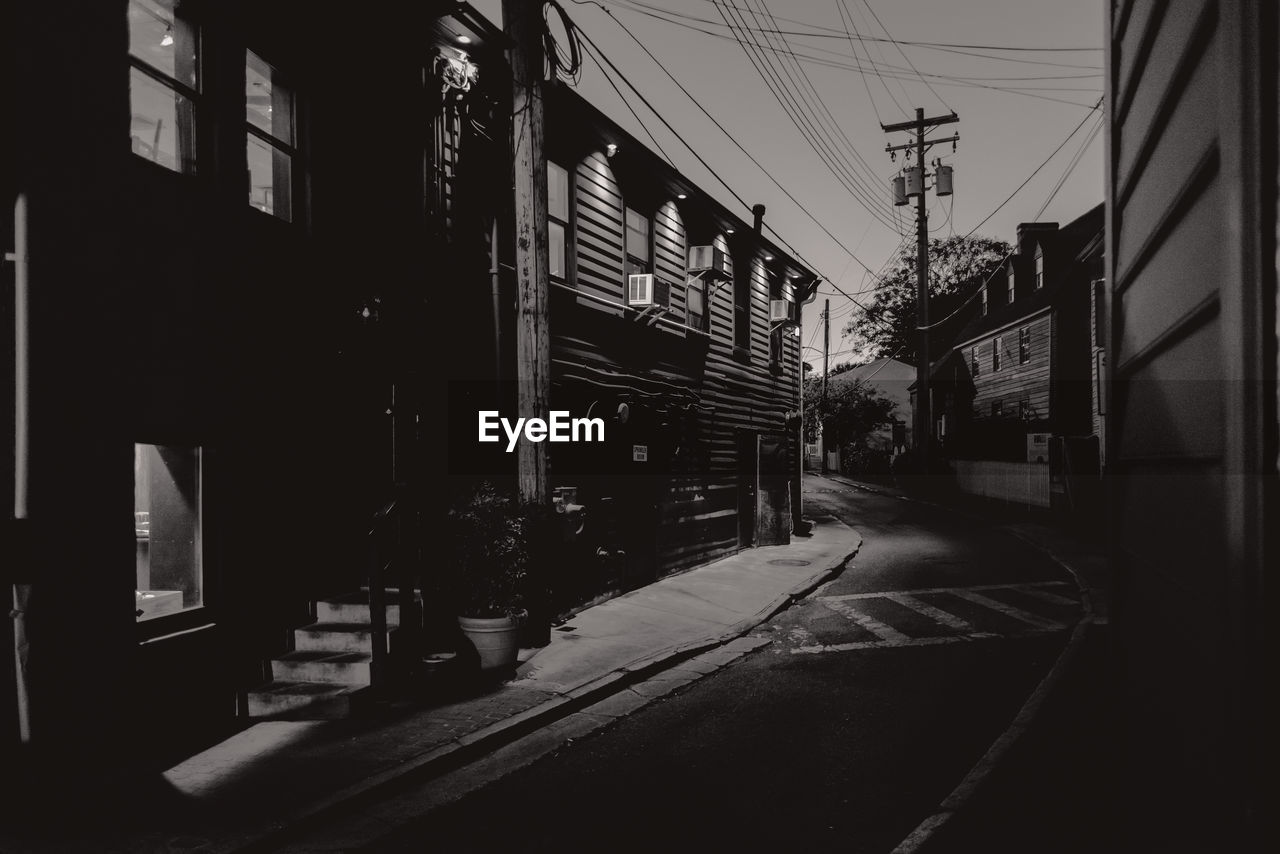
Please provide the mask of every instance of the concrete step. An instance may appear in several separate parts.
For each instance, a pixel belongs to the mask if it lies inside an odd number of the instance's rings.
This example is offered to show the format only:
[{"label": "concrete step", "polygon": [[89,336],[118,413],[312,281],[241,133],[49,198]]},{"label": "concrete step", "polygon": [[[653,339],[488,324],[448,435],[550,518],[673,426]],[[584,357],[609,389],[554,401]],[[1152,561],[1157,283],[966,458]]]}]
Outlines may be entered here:
[{"label": "concrete step", "polygon": [[[372,619],[366,592],[355,592],[348,594],[316,602],[317,622],[330,623],[369,624]],[[398,626],[400,621],[400,609],[392,595],[388,594],[385,611],[387,628]]]},{"label": "concrete step", "polygon": [[248,713],[251,718],[294,717],[302,716],[308,719],[333,719],[344,718],[350,715],[352,705],[363,686],[329,683],[276,681],[248,693]]},{"label": "concrete step", "polygon": [[[368,623],[318,622],[294,630],[295,650],[372,653],[372,628]],[[386,638],[387,648],[390,649],[390,638],[393,627],[389,627]]]},{"label": "concrete step", "polygon": [[369,685],[371,680],[370,674],[371,654],[361,652],[321,650],[298,650],[271,660],[272,678],[278,681],[332,683],[355,685]]}]

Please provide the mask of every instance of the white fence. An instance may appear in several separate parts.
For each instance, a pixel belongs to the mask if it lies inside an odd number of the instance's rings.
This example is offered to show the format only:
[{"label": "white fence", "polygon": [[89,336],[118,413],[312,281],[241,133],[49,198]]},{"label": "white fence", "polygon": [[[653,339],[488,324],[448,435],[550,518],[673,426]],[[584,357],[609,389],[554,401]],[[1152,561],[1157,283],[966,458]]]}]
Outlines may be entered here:
[{"label": "white fence", "polygon": [[1045,464],[997,461],[955,460],[951,463],[956,473],[957,484],[962,491],[970,494],[999,499],[1015,503],[1046,508],[1050,507],[1050,485],[1049,466]]}]

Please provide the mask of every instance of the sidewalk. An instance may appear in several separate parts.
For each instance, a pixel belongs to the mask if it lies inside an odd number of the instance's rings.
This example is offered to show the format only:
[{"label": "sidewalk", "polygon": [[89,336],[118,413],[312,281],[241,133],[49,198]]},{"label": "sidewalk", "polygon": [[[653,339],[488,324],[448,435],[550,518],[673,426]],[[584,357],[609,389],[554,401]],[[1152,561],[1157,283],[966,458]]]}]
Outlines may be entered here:
[{"label": "sidewalk", "polygon": [[[76,837],[0,839],[0,850],[233,852],[265,847],[285,829],[307,823],[342,805],[372,800],[407,784],[422,782],[482,758],[515,739],[545,727],[695,655],[739,637],[837,573],[861,545],[861,536],[838,520],[823,517],[808,538],[793,538],[791,545],[754,548],[658,582],[578,613],[570,622],[571,630],[553,632],[552,641],[523,662],[510,682],[491,686],[487,693],[432,708],[406,704],[369,717],[335,721],[272,721],[259,723],[164,772],[163,779],[146,781],[121,800],[145,800],[149,807],[137,825],[97,829],[65,827],[59,831]],[[743,652],[726,649],[725,662]]]}]

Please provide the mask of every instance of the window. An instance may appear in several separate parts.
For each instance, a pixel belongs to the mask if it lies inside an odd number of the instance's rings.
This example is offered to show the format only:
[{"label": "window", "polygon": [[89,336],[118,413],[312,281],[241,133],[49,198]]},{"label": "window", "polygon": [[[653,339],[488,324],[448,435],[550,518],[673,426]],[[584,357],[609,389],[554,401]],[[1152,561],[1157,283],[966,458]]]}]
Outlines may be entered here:
[{"label": "window", "polygon": [[128,10],[130,77],[130,140],[133,153],[144,159],[179,173],[194,174],[196,170],[196,110],[200,87],[200,39],[198,29],[182,16],[183,3],[177,0],[130,0]]},{"label": "window", "polygon": [[1031,420],[1032,415],[1029,401],[1024,401],[1018,402],[1018,417],[1022,420],[1027,421]]},{"label": "window", "polygon": [[278,71],[251,51],[246,51],[246,113],[249,202],[252,207],[287,221],[292,221],[294,212],[292,175],[296,153],[295,122],[295,98],[293,90],[282,78]]},{"label": "window", "polygon": [[748,252],[742,252],[734,261],[734,345],[741,355],[749,357],[751,345],[751,292],[755,261]]},{"label": "window", "polygon": [[[770,349],[769,356],[771,366],[780,366],[782,360],[785,340],[784,336],[790,327],[786,323],[770,321]],[[795,308],[783,291],[781,282],[776,274],[768,273],[770,280],[770,293],[771,307],[773,300],[780,300],[787,299],[790,311],[794,312]]]},{"label": "window", "polygon": [[1024,327],[1019,330],[1019,364],[1025,364],[1030,361],[1031,353],[1031,332],[1030,327]]},{"label": "window", "polygon": [[548,191],[548,225],[550,276],[561,281],[567,280],[569,276],[566,255],[568,225],[569,219],[569,179],[567,171],[562,167],[552,162],[547,162]]},{"label": "window", "polygon": [[709,312],[706,304],[708,291],[708,285],[703,277],[690,275],[687,279],[686,302],[687,326],[702,331],[708,331]]},{"label": "window", "polygon": [[1002,402],[1000,400],[996,400],[991,403],[991,418],[1000,418],[1003,414]]},{"label": "window", "polygon": [[651,219],[629,207],[625,211],[625,253],[624,274],[627,276],[652,272]]},{"label": "window", "polygon": [[1094,299],[1094,346],[1103,349],[1106,345],[1106,296],[1105,281],[1098,280],[1093,283]]},{"label": "window", "polygon": [[981,289],[981,316],[986,316],[988,313],[989,302],[988,304],[988,287],[984,284]]},{"label": "window", "polygon": [[1035,287],[1037,290],[1043,287],[1044,283],[1044,268],[1043,253],[1042,249],[1038,247],[1035,256]]},{"label": "window", "polygon": [[971,375],[973,378],[977,378],[980,372],[979,365],[979,345],[975,345],[971,348],[970,357],[970,365]]},{"label": "window", "polygon": [[136,557],[135,618],[141,621],[201,606],[203,602],[203,586],[201,534],[202,504],[201,452],[199,448],[135,444],[135,527]]},{"label": "window", "polygon": [[992,352],[992,372],[1000,371],[1002,342],[1002,337],[997,336],[993,341]]}]

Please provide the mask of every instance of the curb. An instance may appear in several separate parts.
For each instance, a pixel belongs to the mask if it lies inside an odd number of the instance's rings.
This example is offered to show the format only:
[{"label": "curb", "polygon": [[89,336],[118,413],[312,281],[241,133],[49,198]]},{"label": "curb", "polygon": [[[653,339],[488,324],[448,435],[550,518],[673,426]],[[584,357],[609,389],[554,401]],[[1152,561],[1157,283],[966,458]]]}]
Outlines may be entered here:
[{"label": "curb", "polygon": [[393,794],[397,789],[426,781],[469,764],[502,747],[550,725],[698,655],[739,638],[838,575],[846,563],[858,553],[864,540],[853,528],[848,529],[856,539],[833,564],[770,602],[763,608],[714,637],[673,645],[643,656],[605,674],[574,687],[530,709],[470,733],[370,777],[276,820],[265,830],[241,835],[231,841],[206,849],[211,854],[246,854],[269,851],[297,831],[305,830],[334,813]]},{"label": "curb", "polygon": [[[1032,726],[1042,706],[1076,658],[1095,617],[1094,605],[1088,588],[1077,571],[1048,548],[1019,531],[1001,526],[1001,530],[1035,548],[1067,572],[1076,584],[1084,613],[1077,622],[1064,648],[1050,669],[1024,703],[1013,721],[937,808],[895,847],[890,854],[918,854],[968,803],[1004,758]],[[885,492],[839,476],[827,478],[874,494],[892,497],[950,511],[972,518],[982,518],[970,513],[933,502]]]}]

